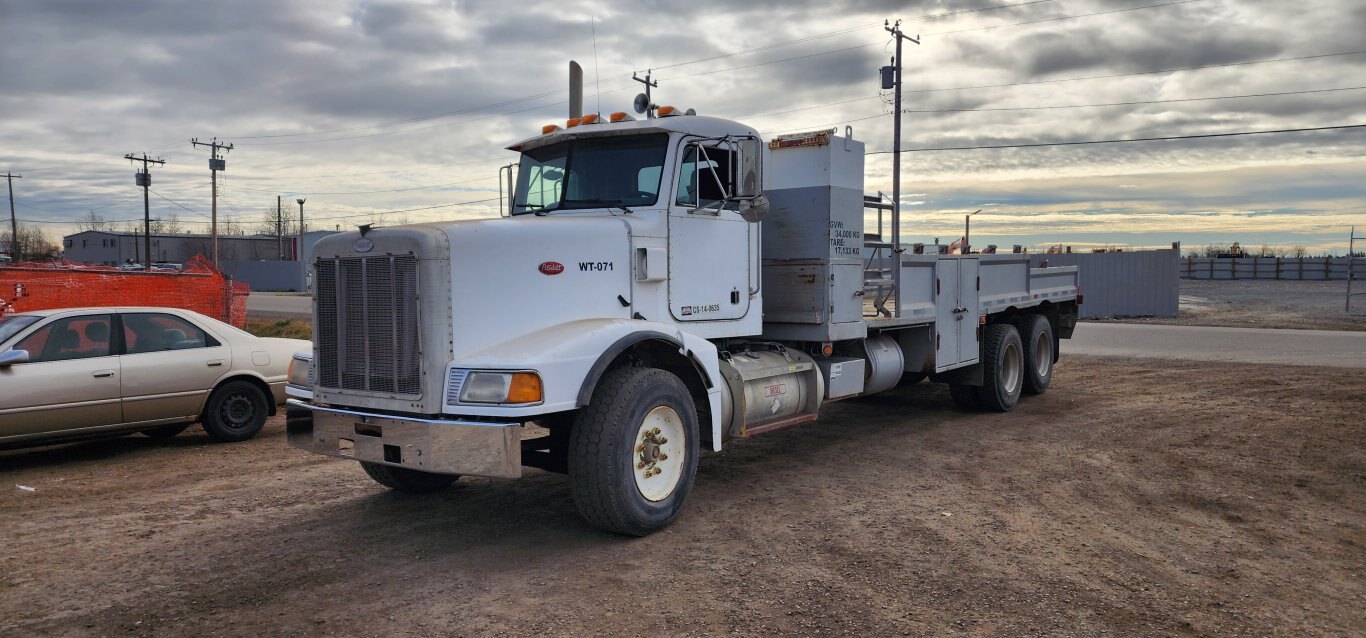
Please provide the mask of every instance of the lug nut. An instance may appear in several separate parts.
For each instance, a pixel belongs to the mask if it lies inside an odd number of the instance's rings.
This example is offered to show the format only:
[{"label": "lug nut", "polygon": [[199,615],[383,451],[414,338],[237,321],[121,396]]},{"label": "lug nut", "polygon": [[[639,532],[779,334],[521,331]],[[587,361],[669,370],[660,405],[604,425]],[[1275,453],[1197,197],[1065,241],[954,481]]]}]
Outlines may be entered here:
[{"label": "lug nut", "polygon": [[659,460],[664,461],[662,460],[667,460],[668,458],[667,454],[661,452],[659,458]]},{"label": "lug nut", "polygon": [[657,440],[657,444],[661,444],[659,445],[665,444],[668,442],[667,438],[661,437]]}]

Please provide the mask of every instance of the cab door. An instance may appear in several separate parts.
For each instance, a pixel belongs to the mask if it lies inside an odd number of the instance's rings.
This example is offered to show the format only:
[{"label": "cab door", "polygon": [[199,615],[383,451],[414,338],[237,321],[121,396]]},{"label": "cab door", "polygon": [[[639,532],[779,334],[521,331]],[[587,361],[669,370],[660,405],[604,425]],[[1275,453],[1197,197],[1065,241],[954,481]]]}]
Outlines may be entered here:
[{"label": "cab door", "polygon": [[733,194],[736,154],[732,147],[683,144],[675,198],[669,209],[669,306],[672,317],[678,321],[736,320],[748,315],[750,302],[751,225],[738,214],[735,200],[725,203],[728,194]]},{"label": "cab door", "polygon": [[52,319],[21,337],[6,349],[23,350],[29,352],[29,361],[0,368],[0,440],[21,440],[51,434],[71,433],[115,427],[123,422],[120,403],[120,368],[111,341],[112,317],[109,313],[60,317]]},{"label": "cab door", "polygon": [[167,313],[143,312],[125,312],[120,315],[125,346],[124,354],[120,357],[123,374],[123,415],[128,423],[144,423],[160,421],[180,421],[197,418],[203,407],[209,392],[230,367],[231,356],[229,348],[197,325],[182,317]]}]

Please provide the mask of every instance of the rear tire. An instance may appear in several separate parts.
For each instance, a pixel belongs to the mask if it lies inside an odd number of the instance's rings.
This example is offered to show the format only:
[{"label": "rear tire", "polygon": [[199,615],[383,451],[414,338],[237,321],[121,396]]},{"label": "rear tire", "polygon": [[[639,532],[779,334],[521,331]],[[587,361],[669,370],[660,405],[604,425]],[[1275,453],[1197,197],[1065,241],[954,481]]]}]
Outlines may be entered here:
[{"label": "rear tire", "polygon": [[215,390],[209,400],[203,418],[203,427],[211,437],[224,442],[238,442],[252,438],[261,430],[268,416],[269,406],[266,393],[253,383],[241,380],[227,382]]},{"label": "rear tire", "polygon": [[365,472],[378,483],[386,487],[399,491],[411,493],[424,493],[436,491],[446,488],[459,479],[460,475],[429,473],[377,463],[361,461],[360,463]]},{"label": "rear tire", "polygon": [[1023,379],[1025,375],[1023,347],[1018,332],[1014,326],[1009,324],[995,324],[985,327],[982,362],[983,368],[983,385],[979,390],[978,395],[983,407],[991,411],[1008,412],[1018,403],[1024,383]]},{"label": "rear tire", "polygon": [[598,528],[625,535],[644,536],[669,526],[678,516],[694,482],[699,451],[697,414],[694,403],[683,382],[675,374],[659,369],[626,367],[613,370],[602,377],[593,393],[590,404],[580,410],[569,438],[568,470],[572,497],[583,518]]},{"label": "rear tire", "polygon": [[1051,382],[1055,352],[1055,342],[1051,323],[1044,315],[1030,315],[1020,326],[1024,350],[1024,392],[1031,394],[1042,394]]}]

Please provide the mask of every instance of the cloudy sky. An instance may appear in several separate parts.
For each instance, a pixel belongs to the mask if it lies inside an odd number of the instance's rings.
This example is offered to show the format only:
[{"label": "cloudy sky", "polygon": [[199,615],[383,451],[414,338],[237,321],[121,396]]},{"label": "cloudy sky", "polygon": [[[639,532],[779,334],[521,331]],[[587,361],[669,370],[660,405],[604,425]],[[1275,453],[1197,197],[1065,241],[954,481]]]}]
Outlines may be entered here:
[{"label": "cloudy sky", "polygon": [[891,190],[891,123],[892,105],[877,76],[893,48],[882,21],[899,19],[921,45],[907,44],[904,147],[902,175],[908,242],[958,237],[964,212],[984,209],[974,220],[974,244],[1165,246],[1179,240],[1188,248],[1227,242],[1344,251],[1350,224],[1366,227],[1366,128],[1104,144],[944,150],[935,149],[1188,136],[1366,124],[1366,6],[1362,0],[1021,0],[636,1],[454,0],[399,2],[324,0],[109,1],[0,0],[0,171],[13,171],[18,218],[59,237],[92,212],[109,221],[141,220],[142,201],[125,154],[147,152],[168,162],[153,169],[152,215],[206,232],[210,197],[208,151],[191,147],[190,138],[232,142],[220,191],[220,218],[255,227],[277,198],[306,197],[310,227],[497,216],[497,168],[517,158],[503,147],[566,117],[566,62],[576,59],[585,67],[586,111],[626,111],[638,89],[631,72],[655,71],[657,101],[745,122],[768,134],[848,125],[867,145],[867,191]]}]

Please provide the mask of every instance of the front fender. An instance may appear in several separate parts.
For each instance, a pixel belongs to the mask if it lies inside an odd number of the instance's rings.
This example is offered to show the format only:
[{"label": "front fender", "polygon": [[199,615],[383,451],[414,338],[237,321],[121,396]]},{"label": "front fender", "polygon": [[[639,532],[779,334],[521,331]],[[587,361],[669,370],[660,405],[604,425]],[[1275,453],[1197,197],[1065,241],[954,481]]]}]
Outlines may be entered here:
[{"label": "front fender", "polygon": [[666,323],[625,319],[584,319],[554,326],[481,349],[452,362],[447,371],[448,380],[452,369],[477,370],[534,370],[541,375],[545,399],[541,404],[532,406],[501,406],[445,405],[443,412],[450,414],[523,418],[575,409],[586,404],[597,381],[613,360],[631,346],[647,340],[657,340],[678,348],[681,354],[691,359],[703,376],[702,381],[707,389],[712,418],[713,448],[720,449],[720,396],[716,381],[720,379],[717,350],[711,342]]}]

